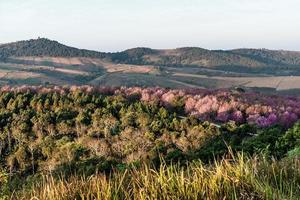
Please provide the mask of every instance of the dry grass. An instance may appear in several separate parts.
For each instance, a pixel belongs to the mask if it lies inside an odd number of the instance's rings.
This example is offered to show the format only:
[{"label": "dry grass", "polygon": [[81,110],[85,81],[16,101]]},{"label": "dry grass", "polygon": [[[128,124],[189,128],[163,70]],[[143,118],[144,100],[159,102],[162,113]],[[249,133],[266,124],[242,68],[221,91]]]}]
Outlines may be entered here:
[{"label": "dry grass", "polygon": [[138,66],[123,64],[114,64],[110,63],[105,65],[104,64],[104,68],[108,71],[107,72],[113,73],[114,72],[133,73],[149,73],[154,70],[154,68],[150,66]]},{"label": "dry grass", "polygon": [[83,64],[80,59],[81,58],[73,58],[55,57],[48,57],[42,56],[44,57],[15,57],[12,59],[20,61],[24,63],[29,62],[38,64],[42,62],[50,62],[58,64],[71,65],[81,65]]},{"label": "dry grass", "polygon": [[[24,67],[28,62],[33,63],[38,66],[39,66],[44,62],[53,63],[53,65],[58,65],[62,66],[65,65],[70,66],[74,65],[85,66],[89,66],[91,65],[97,67],[101,67],[107,70],[107,72],[111,73],[115,72],[132,73],[149,73],[153,71],[155,67],[151,66],[139,66],[123,64],[117,64],[94,58],[83,58],[77,57],[73,58],[53,57],[17,57],[13,59],[23,63]],[[67,73],[74,73],[74,70],[69,70],[63,72]],[[64,69],[58,68],[61,72]],[[79,72],[83,73],[83,70]],[[47,66],[42,66],[45,67]]]},{"label": "dry grass", "polygon": [[264,159],[260,159],[256,157],[249,159],[241,154],[232,159],[227,159],[208,165],[204,165],[201,163],[191,163],[184,167],[176,165],[167,166],[166,164],[162,164],[159,169],[153,170],[147,164],[140,168],[133,167],[122,172],[118,171],[110,175],[98,174],[90,177],[80,176],[74,176],[68,179],[63,178],[55,179],[50,175],[44,177],[40,183],[36,183],[31,190],[24,191],[16,194],[13,198],[20,199],[67,200],[76,199],[146,199],[206,199],[210,200],[239,199],[287,199],[291,200],[295,199],[299,199],[300,191],[300,164],[299,160],[295,160],[283,163],[277,161],[269,162]]}]

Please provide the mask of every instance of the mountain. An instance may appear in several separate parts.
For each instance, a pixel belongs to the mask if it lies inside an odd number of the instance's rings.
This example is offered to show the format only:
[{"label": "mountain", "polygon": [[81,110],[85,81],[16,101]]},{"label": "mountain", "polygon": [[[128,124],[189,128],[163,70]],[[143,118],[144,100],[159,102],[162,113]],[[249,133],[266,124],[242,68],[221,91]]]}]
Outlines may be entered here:
[{"label": "mountain", "polygon": [[175,88],[195,87],[200,88],[229,88],[240,87],[252,90],[273,93],[300,94],[300,52],[279,50],[255,49],[211,50],[195,47],[188,47],[173,49],[154,49],[142,47],[130,49],[121,52],[107,53],[75,48],[67,46],[58,42],[44,38],[39,38],[0,45],[0,85],[19,85],[23,84],[38,85],[86,85],[127,86],[157,86]]}]

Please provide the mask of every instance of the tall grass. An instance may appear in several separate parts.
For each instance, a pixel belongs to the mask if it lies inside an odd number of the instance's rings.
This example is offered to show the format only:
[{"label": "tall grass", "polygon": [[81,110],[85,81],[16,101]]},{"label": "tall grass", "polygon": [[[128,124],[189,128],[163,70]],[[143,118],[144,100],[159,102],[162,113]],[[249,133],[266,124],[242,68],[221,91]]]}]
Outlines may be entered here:
[{"label": "tall grass", "polygon": [[118,171],[114,172],[109,175],[102,174],[98,174],[89,177],[81,176],[73,176],[67,179],[62,177],[57,179],[50,175],[46,175],[41,182],[36,183],[30,190],[24,190],[13,195],[11,199],[27,199],[58,200],[81,199],[86,200],[99,199],[103,200],[112,199],[139,199],[143,200],[158,199],[206,199],[210,200],[241,199],[271,199],[286,200],[300,199],[300,161],[296,159],[292,160],[278,161],[268,161],[262,157],[256,157],[250,158],[246,157],[242,154],[239,154],[232,158],[214,162],[209,165],[205,165],[200,162],[189,163],[185,166],[161,164],[158,169],[154,169],[147,165],[137,168],[133,167],[122,172]]}]

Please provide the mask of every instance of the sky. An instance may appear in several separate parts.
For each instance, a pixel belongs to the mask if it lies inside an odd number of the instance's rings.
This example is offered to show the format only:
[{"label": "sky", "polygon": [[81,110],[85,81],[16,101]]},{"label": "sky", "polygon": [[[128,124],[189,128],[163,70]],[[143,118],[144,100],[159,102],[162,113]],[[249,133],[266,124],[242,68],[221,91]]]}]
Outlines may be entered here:
[{"label": "sky", "polygon": [[113,52],[135,47],[147,47],[159,49],[167,49],[180,47],[193,46],[212,49],[257,48],[300,50],[300,0],[0,0],[0,43],[4,43],[41,37],[45,37],[74,47]]}]

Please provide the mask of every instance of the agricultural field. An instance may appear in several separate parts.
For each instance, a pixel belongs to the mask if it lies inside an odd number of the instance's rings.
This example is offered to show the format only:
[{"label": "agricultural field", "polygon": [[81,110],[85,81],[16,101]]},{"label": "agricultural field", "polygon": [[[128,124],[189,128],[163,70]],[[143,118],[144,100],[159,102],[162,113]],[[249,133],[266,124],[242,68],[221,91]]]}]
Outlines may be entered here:
[{"label": "agricultural field", "polygon": [[266,74],[241,73],[209,69],[198,67],[173,67],[149,65],[138,65],[114,63],[106,60],[93,58],[70,58],[48,57],[19,57],[10,59],[6,62],[0,62],[0,84],[19,85],[27,84],[36,85],[73,85],[116,86],[133,86],[152,87],[156,86],[174,88],[208,88],[215,89],[240,87],[250,91],[267,92],[272,93],[296,95],[300,89],[300,76],[277,76]]}]

